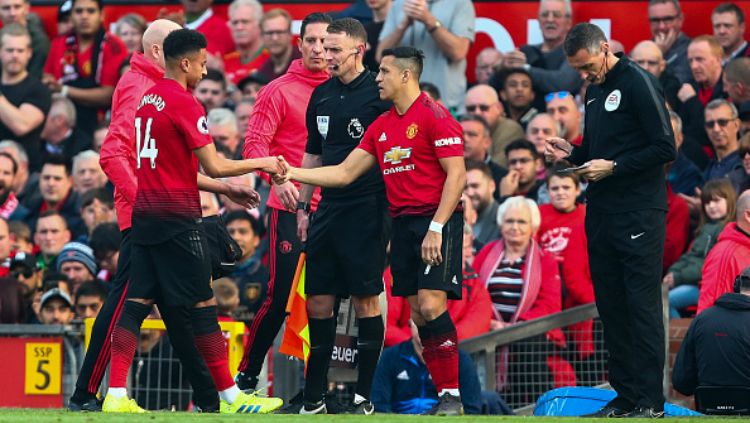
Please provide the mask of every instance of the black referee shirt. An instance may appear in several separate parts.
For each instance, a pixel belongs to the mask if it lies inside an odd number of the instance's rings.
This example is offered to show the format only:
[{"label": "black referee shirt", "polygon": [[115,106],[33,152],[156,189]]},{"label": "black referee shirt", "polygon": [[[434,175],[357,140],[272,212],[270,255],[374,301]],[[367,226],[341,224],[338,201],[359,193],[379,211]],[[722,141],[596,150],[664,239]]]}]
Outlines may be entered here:
[{"label": "black referee shirt", "polygon": [[[321,155],[323,166],[336,165],[344,161],[351,151],[358,146],[367,128],[374,120],[391,107],[391,103],[380,100],[378,88],[375,80],[376,74],[366,71],[345,86],[338,78],[332,78],[316,88],[313,92],[308,105],[306,116],[306,123],[308,134],[306,154]],[[378,165],[373,167],[349,186],[341,188],[323,188],[321,192],[324,200],[339,199],[355,199],[371,194],[384,193],[384,185]]]},{"label": "black referee shirt", "polygon": [[617,164],[613,174],[597,182],[591,182],[587,190],[588,208],[607,213],[613,213],[649,209],[667,210],[667,201],[664,165],[675,159],[676,153],[673,133],[661,86],[653,76],[635,63],[618,53],[619,61],[606,75],[605,81],[600,85],[590,85],[586,93],[584,134],[582,145],[574,150],[569,160],[578,165],[593,159],[615,160]]}]

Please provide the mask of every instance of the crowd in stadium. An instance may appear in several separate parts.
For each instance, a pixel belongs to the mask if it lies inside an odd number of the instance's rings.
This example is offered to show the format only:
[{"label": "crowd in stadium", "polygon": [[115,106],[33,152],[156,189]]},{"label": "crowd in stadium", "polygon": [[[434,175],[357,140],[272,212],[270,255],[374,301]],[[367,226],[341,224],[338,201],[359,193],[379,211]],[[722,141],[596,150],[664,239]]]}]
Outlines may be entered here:
[{"label": "crowd in stadium", "polygon": [[[117,82],[131,67],[131,58],[143,53],[143,35],[150,21],[162,17],[206,35],[209,71],[192,92],[205,109],[208,131],[220,156],[233,160],[274,154],[265,119],[285,119],[286,107],[301,107],[292,96],[275,102],[266,85],[290,72],[301,73],[302,43],[293,35],[291,14],[253,0],[233,0],[225,17],[212,12],[212,0],[182,0],[182,11],[142,17],[137,10],[118,19],[111,33],[104,26],[102,0],[67,0],[57,10],[57,32],[48,34],[29,0],[0,0],[0,67],[0,323],[66,324],[96,316],[106,300],[117,266],[124,225],[118,219],[114,186],[103,170],[123,153],[102,148],[110,127],[110,109]],[[476,33],[474,6],[470,0],[366,0],[372,18],[364,22],[368,45],[361,62],[375,74],[384,50],[400,46],[415,46],[426,54],[420,89],[451,112],[461,126],[467,179],[463,195],[463,298],[447,302],[459,341],[595,301],[584,226],[588,182],[562,164],[545,162],[545,139],[558,136],[577,146],[582,143],[587,82],[567,62],[562,43],[576,21],[569,0],[541,0],[538,15],[543,42],[504,53],[488,47],[472,58],[468,54]],[[714,307],[749,311],[750,300],[724,296],[735,291],[750,294],[750,282],[734,282],[750,264],[750,48],[745,36],[745,12],[733,3],[718,4],[709,17],[714,33],[690,38],[681,29],[684,17],[678,0],[650,0],[647,16],[653,36],[626,52],[617,40],[609,40],[610,53],[625,54],[662,83],[678,155],[665,169],[668,205],[662,275],[668,294],[670,318],[692,317]],[[260,194],[260,206],[251,210],[222,194],[200,192],[203,216],[221,215],[227,231],[242,250],[232,273],[213,284],[220,317],[252,324],[270,294],[269,281],[283,272],[294,273],[296,258],[278,270],[273,252],[299,254],[300,239],[286,245],[268,235],[286,214],[291,224],[307,227],[307,213],[317,205],[317,195],[289,182],[278,185],[260,173],[224,178],[226,184],[251,187]],[[421,357],[421,344],[406,299],[391,295],[391,269],[383,274],[388,306],[383,357],[375,373],[372,397],[377,411],[417,413],[428,410],[434,403],[391,401],[391,395],[420,395],[405,383],[420,370],[403,371],[397,362],[405,353]],[[561,330],[550,331],[545,338],[551,349],[571,349],[584,358],[594,353],[591,322],[583,322],[579,337],[569,340]],[[547,364],[561,386],[576,378],[575,371],[561,356],[548,357]],[[476,378],[465,383],[461,360],[461,385],[473,386],[473,394],[462,395],[466,412],[481,412],[482,400]],[[690,395],[701,380],[685,376],[675,387]],[[725,376],[735,385],[750,386],[749,374]],[[304,131],[304,122],[286,126],[279,121],[277,131]],[[264,357],[276,332],[269,329],[268,345],[253,353]],[[475,83],[467,83],[466,68],[475,63]],[[700,373],[683,358],[679,369]],[[363,130],[358,120],[349,133]],[[301,166],[302,143],[295,166]]]}]

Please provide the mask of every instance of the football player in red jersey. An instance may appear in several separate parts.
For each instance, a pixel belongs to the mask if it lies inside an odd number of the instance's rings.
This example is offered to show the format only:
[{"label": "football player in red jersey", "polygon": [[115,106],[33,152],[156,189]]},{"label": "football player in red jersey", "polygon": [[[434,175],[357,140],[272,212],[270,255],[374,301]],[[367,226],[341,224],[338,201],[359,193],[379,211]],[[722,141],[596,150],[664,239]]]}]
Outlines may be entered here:
[{"label": "football player in red jersey", "polygon": [[[122,232],[122,237],[116,275],[110,282],[109,294],[95,321],[86,354],[78,374],[75,391],[67,404],[70,411],[101,411],[101,402],[96,396],[109,363],[110,355],[111,333],[121,312],[130,275],[131,239],[131,217],[137,189],[134,117],[143,94],[164,76],[163,42],[168,33],[181,27],[173,21],[160,19],[151,23],[143,35],[143,53],[135,52],[130,60],[131,68],[118,82],[113,98],[111,124],[102,146],[100,164],[115,188],[115,204],[119,227]],[[249,187],[224,183],[198,173],[198,185],[200,189],[224,194],[234,201],[248,208],[256,207],[260,196]],[[195,405],[203,407],[200,394],[194,396]],[[204,219],[204,224],[209,225],[212,219]],[[211,401],[215,402],[215,393],[211,392]],[[193,383],[194,390],[201,390]]]},{"label": "football player in red jersey", "polygon": [[[181,311],[188,314],[192,332],[179,331],[180,336],[169,337],[177,354],[184,361],[202,357],[214,379],[221,399],[221,412],[271,412],[281,406],[281,399],[263,398],[240,392],[229,374],[227,352],[217,320],[216,303],[210,287],[211,267],[207,254],[208,246],[201,225],[201,210],[196,177],[199,162],[210,177],[241,175],[258,169],[273,174],[281,169],[278,159],[270,157],[238,161],[220,158],[209,135],[203,107],[189,91],[206,73],[207,44],[204,36],[194,30],[180,29],[170,33],[164,41],[165,77],[144,93],[135,116],[137,194],[133,210],[132,227],[133,241],[131,281],[122,313],[113,332],[110,386],[102,408],[104,412],[144,412],[135,402],[127,398],[126,380],[138,340],[141,324],[155,302],[170,313],[163,313],[168,333],[173,333]],[[182,366],[192,380],[202,369],[191,366]]]},{"label": "football player in red jersey", "polygon": [[466,181],[461,127],[444,107],[436,103],[420,91],[419,80],[423,65],[423,53],[411,46],[384,50],[377,81],[381,99],[393,101],[394,106],[370,125],[359,146],[339,165],[312,169],[289,168],[284,176],[275,178],[277,183],[289,179],[323,187],[340,187],[348,185],[377,163],[383,175],[393,223],[393,233],[391,241],[391,268],[394,279],[393,294],[407,297],[411,308],[411,316],[418,327],[424,350],[424,359],[441,398],[429,414],[455,415],[463,413],[458,387],[458,362],[456,329],[446,308],[446,300],[461,298],[462,274],[461,252],[463,233],[463,217],[459,201]]}]

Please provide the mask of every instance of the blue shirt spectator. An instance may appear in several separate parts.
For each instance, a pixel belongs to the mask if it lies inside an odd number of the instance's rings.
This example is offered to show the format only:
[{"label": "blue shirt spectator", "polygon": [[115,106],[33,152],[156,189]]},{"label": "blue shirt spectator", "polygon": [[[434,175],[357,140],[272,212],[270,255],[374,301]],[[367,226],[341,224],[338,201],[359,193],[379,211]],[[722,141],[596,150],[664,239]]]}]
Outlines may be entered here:
[{"label": "blue shirt spectator", "polygon": [[696,164],[691,161],[682,151],[678,151],[677,157],[670,167],[667,175],[667,179],[673,190],[676,194],[695,195],[695,188],[702,186],[704,182],[702,173]]},{"label": "blue shirt spectator", "polygon": [[741,159],[738,152],[739,148],[738,134],[740,127],[740,121],[738,117],[738,110],[734,104],[724,99],[715,99],[707,104],[704,112],[705,118],[705,131],[715,152],[715,158],[711,160],[705,170],[704,179],[707,182],[714,179],[726,178],[733,170],[741,165]]},{"label": "blue shirt spectator", "polygon": [[726,178],[736,169],[741,168],[741,160],[737,151],[736,150],[720,160],[714,159],[710,161],[706,169],[704,177],[705,181],[708,181],[716,179]]},{"label": "blue shirt spectator", "polygon": [[[421,414],[427,412],[437,403],[438,395],[427,368],[423,361],[416,351],[412,341],[407,341],[384,350],[379,361],[375,374],[371,399],[375,407],[376,412],[406,414]],[[459,350],[459,387],[465,414],[482,414],[482,398],[480,384],[474,364],[468,354]]]}]

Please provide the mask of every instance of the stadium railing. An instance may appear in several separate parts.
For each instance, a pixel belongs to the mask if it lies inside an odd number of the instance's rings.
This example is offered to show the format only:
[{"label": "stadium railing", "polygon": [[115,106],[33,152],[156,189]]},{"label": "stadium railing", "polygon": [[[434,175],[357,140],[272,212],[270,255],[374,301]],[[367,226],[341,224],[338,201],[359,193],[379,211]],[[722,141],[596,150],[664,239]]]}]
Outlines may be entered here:
[{"label": "stadium railing", "polygon": [[[538,397],[554,387],[569,386],[597,386],[605,383],[607,353],[603,344],[602,331],[596,308],[592,303],[530,321],[523,322],[462,341],[458,347],[470,354],[476,365],[482,389],[499,392],[510,407],[517,410],[535,403]],[[586,338],[587,334],[591,343],[584,349],[576,339]],[[565,341],[553,342],[554,337],[560,338],[563,333]],[[591,321],[590,328],[580,328],[586,321]]]},{"label": "stadium railing", "polygon": [[[60,408],[64,406],[73,393],[85,350],[89,342],[94,319],[87,319],[84,325],[79,322],[67,325],[17,324],[0,325],[0,346],[3,350],[4,359],[0,364],[0,371],[7,379],[3,386],[3,393],[0,397],[0,407]],[[143,408],[154,410],[186,410],[191,402],[192,391],[166,337],[162,320],[148,319],[142,325],[141,337],[128,379],[128,386],[133,396]],[[234,374],[244,354],[244,342],[245,324],[241,322],[219,322],[228,343],[229,363],[230,371]],[[105,374],[100,392],[106,392],[108,378]]]},{"label": "stadium railing", "polygon": [[[560,385],[593,386],[605,384],[607,379],[606,367],[607,353],[603,345],[602,328],[595,305],[588,304],[462,341],[459,346],[471,355],[476,364],[482,388],[499,392],[510,406],[517,410],[527,409],[547,390]],[[6,362],[0,366],[13,373],[0,406],[61,407],[72,393],[85,348],[89,341],[93,319],[89,319],[85,325],[0,325],[0,343],[4,342]],[[141,339],[129,378],[129,386],[134,397],[146,408],[185,410],[190,402],[191,390],[164,334],[164,326],[161,320],[149,319],[144,321]],[[297,362],[283,359],[275,353],[274,367],[277,385],[274,394],[288,399],[294,391],[285,382],[301,380],[301,365]],[[228,341],[230,370],[233,374],[244,353],[244,322],[220,322]],[[333,386],[352,381],[355,371],[344,362],[333,371],[329,380]],[[338,332],[356,337],[356,325],[340,315]],[[561,346],[549,341],[548,332],[561,330],[567,340]],[[41,347],[46,348],[57,345],[53,358],[35,353]],[[665,288],[664,297],[665,328],[669,327]],[[593,348],[580,348],[587,343],[579,340],[588,334]],[[668,387],[669,366],[665,367],[665,387]],[[592,321],[591,328],[581,328],[581,322]],[[107,389],[105,376],[102,392]]]},{"label": "stadium railing", "polygon": [[[523,322],[459,342],[459,348],[469,353],[476,364],[482,389],[498,392],[513,410],[527,411],[544,392],[557,387],[568,386],[606,386],[608,353],[604,345],[602,324],[594,303],[572,308],[533,320]],[[669,333],[668,305],[667,300],[668,289],[664,286],[662,291],[665,332]],[[666,394],[669,387],[669,366],[664,367],[664,390]],[[669,350],[668,337],[665,336],[666,355]],[[559,342],[560,331],[564,336],[564,342]]]},{"label": "stadium railing", "polygon": [[[150,410],[187,410],[191,403],[192,391],[188,382],[183,373],[181,364],[174,353],[166,335],[165,327],[163,321],[158,319],[147,319],[142,323],[140,340],[128,379],[129,390],[140,406]],[[228,344],[229,371],[234,374],[244,354],[244,343],[245,324],[241,322],[219,322]],[[85,327],[85,344],[87,348],[93,327],[94,319],[87,319]],[[107,377],[103,382],[102,392],[106,391]]]}]

